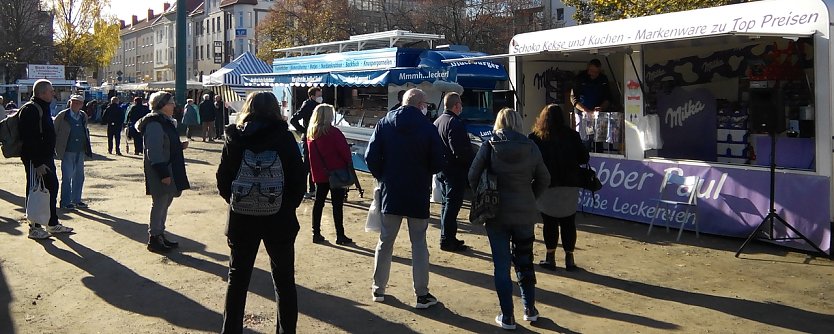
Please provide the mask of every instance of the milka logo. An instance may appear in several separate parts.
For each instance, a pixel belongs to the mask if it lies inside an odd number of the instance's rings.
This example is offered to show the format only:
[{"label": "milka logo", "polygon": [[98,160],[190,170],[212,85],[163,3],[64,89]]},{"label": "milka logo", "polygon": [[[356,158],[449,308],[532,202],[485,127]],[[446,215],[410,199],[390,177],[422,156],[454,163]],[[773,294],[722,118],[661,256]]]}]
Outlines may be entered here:
[{"label": "milka logo", "polygon": [[707,62],[702,65],[702,69],[707,72],[711,71],[716,68],[721,66],[724,64],[724,60],[718,59],[713,61]]},{"label": "milka logo", "polygon": [[698,101],[689,100],[684,104],[674,109],[669,108],[666,113],[665,120],[666,124],[672,128],[680,126],[683,126],[683,122],[687,119],[703,111],[705,106],[702,102]]},{"label": "milka logo", "polygon": [[658,69],[656,70],[648,71],[646,75],[646,80],[650,82],[665,74],[666,72],[662,69]]}]

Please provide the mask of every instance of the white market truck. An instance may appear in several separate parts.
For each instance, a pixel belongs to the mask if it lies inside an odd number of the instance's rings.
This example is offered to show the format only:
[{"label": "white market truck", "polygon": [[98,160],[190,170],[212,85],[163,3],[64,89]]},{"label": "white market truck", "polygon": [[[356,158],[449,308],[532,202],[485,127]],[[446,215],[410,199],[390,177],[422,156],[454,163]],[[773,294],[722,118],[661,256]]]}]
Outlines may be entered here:
[{"label": "white market truck", "polygon": [[[719,235],[747,237],[768,217],[770,197],[775,197],[774,212],[809,239],[813,246],[799,240],[776,240],[792,247],[830,251],[833,207],[831,178],[834,173],[832,99],[832,0],[770,0],[605,22],[514,35],[507,54],[475,58],[468,61],[509,58],[509,78],[519,97],[516,104],[529,130],[542,108],[551,103],[561,105],[567,117],[574,109],[569,95],[592,58],[600,60],[609,84],[609,106],[601,112],[587,113],[589,139],[596,144],[591,163],[605,187],[599,192],[582,196],[578,205],[587,212],[639,222],[662,224]],[[669,208],[655,204],[662,186],[673,174],[698,177],[695,209]],[[779,223],[764,229],[769,239],[798,237]],[[775,152],[775,193],[770,193],[770,153]],[[685,187],[677,187],[677,194],[684,197],[692,192]]]}]

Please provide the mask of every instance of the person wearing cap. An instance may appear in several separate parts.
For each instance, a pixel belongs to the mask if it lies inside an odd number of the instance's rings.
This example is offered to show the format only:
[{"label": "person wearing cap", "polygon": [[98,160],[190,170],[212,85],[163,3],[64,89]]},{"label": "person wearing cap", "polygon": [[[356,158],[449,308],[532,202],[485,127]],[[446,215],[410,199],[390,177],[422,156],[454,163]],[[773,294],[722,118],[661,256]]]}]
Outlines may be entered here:
[{"label": "person wearing cap", "polygon": [[82,109],[84,100],[82,95],[72,95],[69,100],[67,109],[60,111],[55,118],[54,123],[56,134],[56,142],[55,149],[57,158],[61,160],[61,168],[62,176],[60,196],[60,207],[66,210],[72,210],[78,208],[87,208],[87,204],[81,200],[84,180],[84,165],[85,157],[91,158],[92,154],[89,130],[87,126],[87,115]]}]

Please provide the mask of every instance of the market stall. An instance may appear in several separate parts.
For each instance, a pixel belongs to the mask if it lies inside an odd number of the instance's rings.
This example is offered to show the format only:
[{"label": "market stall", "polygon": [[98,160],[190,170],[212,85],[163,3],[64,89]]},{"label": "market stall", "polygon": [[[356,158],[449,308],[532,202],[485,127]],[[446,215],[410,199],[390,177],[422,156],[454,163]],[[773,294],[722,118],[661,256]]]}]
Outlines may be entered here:
[{"label": "market stall", "polygon": [[247,51],[242,54],[216,72],[203,77],[203,85],[213,91],[216,95],[220,95],[227,105],[234,110],[240,110],[246,97],[249,93],[266,89],[272,89],[268,86],[244,86],[242,75],[247,74],[269,73],[273,68]]},{"label": "market stall", "polygon": [[[511,40],[509,51],[510,79],[519,90],[518,109],[523,112],[528,129],[538,112],[548,103],[558,103],[567,111],[574,111],[568,98],[576,75],[583,72],[591,59],[599,59],[610,83],[611,106],[593,116],[595,125],[590,134],[613,149],[593,154],[592,165],[605,187],[593,196],[584,196],[579,204],[587,212],[647,223],[653,219],[691,229],[696,218],[702,232],[740,237],[749,235],[768,214],[771,146],[776,148],[775,211],[825,252],[831,248],[832,196],[832,177],[831,57],[829,8],[834,2],[815,0],[789,1],[778,0],[755,2],[519,34]],[[699,177],[696,214],[654,208],[661,183],[672,174]],[[782,226],[775,225],[770,237],[794,237]],[[803,242],[787,241],[790,246],[808,248]],[[678,188],[679,195],[686,195],[689,189]],[[488,60],[495,57],[480,57],[469,61]]]}]

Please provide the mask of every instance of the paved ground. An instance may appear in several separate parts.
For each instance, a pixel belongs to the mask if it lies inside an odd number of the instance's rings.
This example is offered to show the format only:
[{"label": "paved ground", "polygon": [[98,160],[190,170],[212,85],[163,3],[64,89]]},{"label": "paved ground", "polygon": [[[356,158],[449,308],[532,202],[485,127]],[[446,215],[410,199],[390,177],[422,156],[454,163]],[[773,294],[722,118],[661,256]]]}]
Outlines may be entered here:
[{"label": "paved ground", "polygon": [[[26,227],[16,222],[22,215],[25,176],[18,160],[0,160],[0,333],[217,333],[221,323],[228,254],[223,233],[226,211],[223,200],[215,193],[214,173],[222,145],[194,142],[187,152],[189,175],[195,188],[173,202],[168,230],[181,241],[181,250],[166,257],[145,251],[146,224],[151,200],[143,192],[141,160],[133,156],[100,155],[88,163],[85,197],[91,209],[60,214],[64,224],[76,228],[77,234],[40,242],[26,239]],[[577,263],[586,270],[574,273],[538,271],[537,295],[542,319],[534,324],[520,322],[519,332],[604,333],[649,333],[673,331],[688,333],[829,333],[834,326],[834,262],[767,245],[754,243],[740,260],[732,256],[742,240],[685,234],[681,242],[674,242],[675,234],[662,231],[647,237],[645,225],[580,214]],[[356,247],[311,244],[309,229],[312,202],[306,201],[298,210],[303,227],[296,244],[301,333],[332,332],[369,333],[502,333],[492,322],[499,309],[493,289],[489,248],[482,228],[461,224],[462,236],[475,249],[462,255],[439,251],[436,215],[429,230],[432,271],[430,288],[442,303],[428,310],[413,310],[409,262],[410,247],[405,232],[398,241],[387,302],[370,302],[370,283],[375,235],[362,230],[370,198],[360,199],[354,191],[345,210],[347,231],[357,242]],[[260,251],[247,305],[246,325],[250,333],[274,333],[275,309],[266,253]],[[94,151],[106,152],[104,128],[94,125]],[[335,240],[332,221],[326,213],[323,225],[327,239]],[[538,241],[535,254],[542,255],[545,247]],[[366,190],[371,188],[370,178],[362,176]],[[522,317],[518,299],[516,317]]]}]

